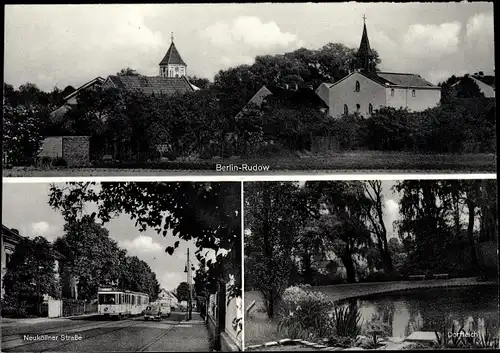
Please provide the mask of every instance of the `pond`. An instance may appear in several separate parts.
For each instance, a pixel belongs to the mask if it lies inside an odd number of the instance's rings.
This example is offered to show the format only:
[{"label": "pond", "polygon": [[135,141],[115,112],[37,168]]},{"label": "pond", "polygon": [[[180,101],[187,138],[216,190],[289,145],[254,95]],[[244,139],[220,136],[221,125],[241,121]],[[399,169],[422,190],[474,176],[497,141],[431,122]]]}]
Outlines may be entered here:
[{"label": "pond", "polygon": [[476,286],[421,289],[414,289],[406,291],[375,295],[341,301],[338,304],[350,305],[357,304],[360,309],[362,320],[367,323],[377,317],[390,326],[391,336],[404,338],[416,331],[443,331],[443,324],[449,332],[453,324],[464,325],[464,330],[482,331],[482,327],[486,326],[491,333],[499,333],[499,302],[497,286]]}]

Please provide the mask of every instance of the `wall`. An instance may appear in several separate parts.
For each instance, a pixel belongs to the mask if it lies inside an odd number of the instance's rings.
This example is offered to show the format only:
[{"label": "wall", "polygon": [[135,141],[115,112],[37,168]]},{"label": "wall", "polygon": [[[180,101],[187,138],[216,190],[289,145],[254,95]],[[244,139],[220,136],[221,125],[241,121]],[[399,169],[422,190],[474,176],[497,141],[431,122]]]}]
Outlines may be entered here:
[{"label": "wall", "polygon": [[[356,104],[360,105],[359,113],[366,117],[369,113],[369,104],[371,103],[374,110],[386,105],[386,100],[385,87],[375,82],[356,72],[339,81],[329,89],[329,115],[333,117],[338,117],[344,114],[344,104],[348,105],[349,114],[356,112]],[[355,93],[355,86],[357,80],[360,84],[360,91]]]},{"label": "wall", "polygon": [[69,166],[84,166],[89,164],[90,160],[90,136],[64,136],[63,139],[63,157],[66,161]]},{"label": "wall", "polygon": [[62,315],[62,300],[58,300],[50,298],[49,297],[48,304],[48,317],[50,318],[61,317]]},{"label": "wall", "polygon": [[396,108],[397,109],[407,107],[409,110],[417,112],[435,107],[439,104],[441,97],[441,89],[415,89],[415,97],[412,96],[412,92],[413,88],[394,88],[394,96],[391,95],[391,88],[386,88],[386,92],[387,106]]},{"label": "wall", "polygon": [[62,145],[63,141],[63,137],[49,137],[45,138],[42,144],[42,150],[39,155],[39,157],[46,157],[53,158],[62,157],[63,149]]},{"label": "wall", "polygon": [[[226,340],[228,345],[236,345],[241,351],[242,347],[242,333],[238,325],[237,319],[243,319],[243,305],[241,297],[231,298],[230,300],[229,296],[226,296],[226,308],[225,325],[225,329],[227,336],[228,336]],[[226,292],[228,292],[228,284],[226,287]]]}]

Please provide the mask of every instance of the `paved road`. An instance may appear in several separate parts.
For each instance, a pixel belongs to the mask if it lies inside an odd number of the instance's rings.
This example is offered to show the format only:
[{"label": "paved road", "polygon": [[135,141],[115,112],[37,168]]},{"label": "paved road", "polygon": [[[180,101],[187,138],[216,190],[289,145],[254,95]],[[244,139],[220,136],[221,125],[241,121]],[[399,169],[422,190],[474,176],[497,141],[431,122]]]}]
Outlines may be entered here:
[{"label": "paved road", "polygon": [[185,314],[179,313],[172,313],[171,317],[164,319],[160,322],[145,321],[142,317],[135,317],[123,320],[108,320],[95,316],[67,319],[48,319],[44,322],[39,322],[31,324],[18,324],[10,322],[2,326],[2,352],[59,352],[93,352],[126,351],[139,352],[162,351],[210,351],[209,337],[207,329],[199,315],[193,314],[193,320],[185,321]]}]

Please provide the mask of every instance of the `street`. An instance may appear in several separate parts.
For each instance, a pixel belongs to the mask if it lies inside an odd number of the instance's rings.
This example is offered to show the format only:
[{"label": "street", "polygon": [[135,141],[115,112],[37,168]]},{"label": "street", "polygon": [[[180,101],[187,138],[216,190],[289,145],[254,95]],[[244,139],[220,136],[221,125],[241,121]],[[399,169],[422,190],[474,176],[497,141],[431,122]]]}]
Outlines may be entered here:
[{"label": "street", "polygon": [[199,314],[193,313],[192,321],[186,321],[186,314],[173,312],[171,316],[159,322],[145,321],[142,316],[119,320],[109,320],[96,316],[62,319],[48,319],[42,322],[22,325],[14,323],[2,323],[2,352],[43,352],[47,351],[86,352],[129,351],[137,352],[160,351],[210,351],[209,336],[204,323]]}]

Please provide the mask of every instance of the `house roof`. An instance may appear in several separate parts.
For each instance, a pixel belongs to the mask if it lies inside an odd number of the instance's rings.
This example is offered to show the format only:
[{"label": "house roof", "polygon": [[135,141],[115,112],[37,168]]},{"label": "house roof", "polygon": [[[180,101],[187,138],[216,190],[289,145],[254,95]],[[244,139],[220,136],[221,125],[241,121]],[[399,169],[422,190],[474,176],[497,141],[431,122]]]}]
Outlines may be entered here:
[{"label": "house roof", "polygon": [[17,243],[21,241],[24,237],[21,236],[17,230],[13,229],[10,228],[2,224],[2,237],[6,236],[9,240]]},{"label": "house roof", "polygon": [[494,88],[495,88],[495,76],[485,75],[482,76],[476,75],[471,76],[471,77],[481,82]]},{"label": "house roof", "polygon": [[105,81],[105,79],[101,77],[97,77],[92,80],[86,83],[79,87],[73,92],[65,97],[64,96],[64,100],[67,100],[73,97],[79,93],[80,91],[92,86],[97,83],[97,84],[102,85]]},{"label": "house roof", "polygon": [[180,65],[187,66],[183,60],[182,59],[174,43],[172,42],[167,52],[162,60],[159,65]]},{"label": "house roof", "polygon": [[378,72],[371,74],[366,75],[373,79],[378,81],[384,85],[389,86],[419,88],[439,88],[439,87],[429,82],[421,77],[420,75],[408,73],[399,73]]},{"label": "house roof", "polygon": [[357,73],[360,74],[385,87],[392,88],[406,88],[429,89],[441,89],[440,87],[432,84],[421,77],[420,75],[407,73],[397,73],[381,72],[367,73],[360,71],[355,71],[329,86],[330,88],[338,84],[349,77]]},{"label": "house roof", "polygon": [[326,103],[317,95],[315,91],[307,88],[302,88],[295,90],[286,89],[276,86],[269,86],[263,85],[252,97],[243,108],[235,117],[237,119],[242,115],[245,108],[252,104],[256,105],[260,107],[264,101],[268,96],[273,96],[291,101],[296,104],[300,104],[318,107],[328,107]]},{"label": "house roof", "polygon": [[128,91],[139,91],[145,94],[170,94],[192,92],[195,90],[185,76],[172,78],[166,77],[127,76],[122,76],[112,75],[107,78],[116,88],[122,89]]}]

